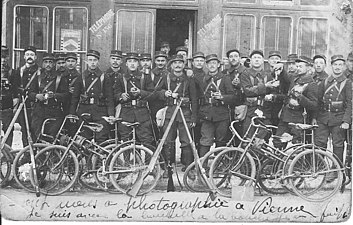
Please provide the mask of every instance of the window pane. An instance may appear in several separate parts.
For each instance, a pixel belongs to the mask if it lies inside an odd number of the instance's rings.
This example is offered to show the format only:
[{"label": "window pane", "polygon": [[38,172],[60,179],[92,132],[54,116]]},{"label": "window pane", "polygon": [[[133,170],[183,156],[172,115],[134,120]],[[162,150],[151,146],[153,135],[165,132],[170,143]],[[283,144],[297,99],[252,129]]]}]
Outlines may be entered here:
[{"label": "window pane", "polygon": [[55,8],[55,17],[54,46],[54,50],[57,51],[73,52],[82,51],[86,51],[87,41],[86,37],[87,29],[87,8]]},{"label": "window pane", "polygon": [[330,4],[330,0],[300,0],[300,4],[303,5],[316,5],[314,6],[323,5],[328,5]]},{"label": "window pane", "polygon": [[255,0],[226,0],[227,3],[254,3],[257,1]]},{"label": "window pane", "polygon": [[290,48],[291,41],[292,19],[288,17],[263,17],[263,25],[262,30],[263,45],[265,57],[266,58],[271,50],[276,50],[280,51],[282,56],[287,56],[289,52]]},{"label": "window pane", "polygon": [[225,49],[222,51],[225,52],[231,49],[238,48],[241,53],[245,54],[249,54],[251,49],[253,48],[253,41],[255,38],[255,18],[249,15],[245,15],[227,14],[225,17],[225,30],[224,43]]},{"label": "window pane", "polygon": [[117,48],[125,52],[151,53],[152,49],[152,31],[153,13],[148,11],[119,10],[117,18],[117,36]]},{"label": "window pane", "polygon": [[310,57],[317,54],[327,54],[327,44],[328,26],[327,19],[304,18],[301,18],[299,22],[299,31],[298,50],[298,54],[305,55]]},{"label": "window pane", "polygon": [[47,42],[48,44],[48,32],[47,28],[48,24],[48,12],[47,8],[43,7],[18,6],[17,6],[16,5],[15,30],[15,48],[19,48],[23,49],[30,45],[34,46],[40,50],[48,50]]}]

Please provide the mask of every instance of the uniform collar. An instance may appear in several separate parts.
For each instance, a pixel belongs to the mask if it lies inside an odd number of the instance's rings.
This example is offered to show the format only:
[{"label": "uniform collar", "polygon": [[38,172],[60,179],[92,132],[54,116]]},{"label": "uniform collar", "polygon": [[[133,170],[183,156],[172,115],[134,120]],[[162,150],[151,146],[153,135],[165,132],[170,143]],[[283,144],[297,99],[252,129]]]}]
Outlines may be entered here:
[{"label": "uniform collar", "polygon": [[253,78],[259,77],[261,78],[265,77],[265,71],[263,69],[259,71],[256,70],[252,68],[249,69],[250,75],[251,76],[255,77]]},{"label": "uniform collar", "polygon": [[176,76],[173,71],[170,76],[170,79],[175,82],[183,82],[186,78],[187,80],[187,77],[184,72],[181,76]]},{"label": "uniform collar", "polygon": [[120,73],[121,71],[121,67],[119,67],[118,71],[115,72],[112,68],[113,67],[109,67],[106,72],[109,73]]},{"label": "uniform collar", "polygon": [[346,79],[346,78],[343,73],[339,76],[337,77],[336,78],[332,76],[332,75],[328,77],[328,82],[330,83],[334,81],[337,81],[339,83]]},{"label": "uniform collar", "polygon": [[314,80],[320,80],[321,81],[327,78],[328,76],[328,74],[324,71],[323,71],[319,73],[315,72],[314,76],[313,77]]},{"label": "uniform collar", "polygon": [[102,76],[102,71],[98,68],[97,68],[93,71],[89,71],[88,69],[84,71],[84,75],[87,79],[88,76],[99,77],[100,77],[101,74]]},{"label": "uniform collar", "polygon": [[156,76],[160,76],[164,71],[166,71],[165,67],[161,68],[155,67],[156,68],[152,69],[152,73]]},{"label": "uniform collar", "polygon": [[136,70],[132,72],[128,70],[127,71],[124,75],[124,76],[127,80],[134,79],[141,79],[142,77],[142,73],[138,70]]},{"label": "uniform collar", "polygon": [[296,74],[295,78],[294,79],[295,83],[302,84],[304,84],[309,83],[314,81],[312,75],[311,75],[307,73],[307,74],[302,75]]},{"label": "uniform collar", "polygon": [[30,67],[25,67],[24,71],[28,72],[27,71],[30,73],[32,73],[38,70],[39,66],[36,64],[35,64]]},{"label": "uniform collar", "polygon": [[239,72],[244,72],[242,71],[246,68],[240,63],[236,66],[231,66],[228,71],[230,72],[228,73],[233,73],[234,71]]}]

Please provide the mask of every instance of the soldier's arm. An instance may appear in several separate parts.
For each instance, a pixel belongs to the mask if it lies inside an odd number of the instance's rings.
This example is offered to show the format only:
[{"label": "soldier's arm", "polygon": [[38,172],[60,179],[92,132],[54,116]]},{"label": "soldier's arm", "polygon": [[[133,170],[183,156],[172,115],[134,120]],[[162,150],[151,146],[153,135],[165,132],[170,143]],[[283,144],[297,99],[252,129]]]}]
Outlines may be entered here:
[{"label": "soldier's arm", "polygon": [[223,98],[223,102],[227,104],[235,104],[240,102],[240,99],[237,99],[232,85],[231,82],[230,78],[228,76],[224,76],[223,78],[224,90],[224,95],[222,92]]},{"label": "soldier's arm", "polygon": [[348,79],[346,84],[344,88],[345,88],[345,94],[344,92],[345,98],[344,104],[346,105],[346,108],[344,116],[342,122],[347,122],[345,123],[351,124],[352,122],[352,82]]},{"label": "soldier's arm", "polygon": [[313,82],[306,87],[306,88],[303,93],[299,98],[299,104],[308,110],[313,111],[317,110],[318,106],[318,97],[317,99],[318,93],[318,89],[317,85]]},{"label": "soldier's arm", "polygon": [[155,94],[157,99],[165,101],[166,100],[165,93],[167,90],[167,76],[164,76],[159,84],[156,88],[156,94]]},{"label": "soldier's arm", "polygon": [[34,101],[36,100],[36,96],[39,92],[38,81],[38,76],[36,76],[33,80],[29,87],[28,96],[28,97],[30,101]]},{"label": "soldier's arm", "polygon": [[69,92],[69,86],[68,81],[66,77],[61,77],[60,83],[56,92],[54,96],[58,101],[62,102],[66,102],[67,98],[68,100]]},{"label": "soldier's arm", "polygon": [[195,83],[195,80],[192,78],[190,78],[189,81],[189,89],[191,105],[192,114],[191,117],[191,122],[196,123],[197,119],[198,111],[197,113],[198,107],[198,100],[197,91]]},{"label": "soldier's arm", "polygon": [[141,88],[140,93],[142,99],[148,100],[152,100],[155,95],[153,94],[154,88],[153,82],[150,76],[146,76],[145,81],[145,87],[143,88]]},{"label": "soldier's arm", "polygon": [[118,79],[116,83],[114,85],[114,97],[115,101],[120,102],[122,101],[122,96],[121,98],[122,93],[126,92],[124,91],[124,87],[122,75],[117,78]]},{"label": "soldier's arm", "polygon": [[267,91],[265,84],[263,84],[253,85],[250,78],[251,75],[247,72],[245,70],[245,72],[241,74],[240,79],[243,90],[246,97],[255,97],[259,96],[264,95],[268,92]]},{"label": "soldier's arm", "polygon": [[74,85],[74,91],[72,95],[70,109],[70,114],[74,114],[76,113],[76,109],[78,105],[80,99],[80,95],[85,91],[83,89],[82,76],[79,76]]},{"label": "soldier's arm", "polygon": [[104,96],[106,97],[108,113],[108,116],[114,116],[114,101],[113,84],[112,86],[113,81],[111,79],[108,75],[105,75],[104,83],[103,88],[104,86]]}]

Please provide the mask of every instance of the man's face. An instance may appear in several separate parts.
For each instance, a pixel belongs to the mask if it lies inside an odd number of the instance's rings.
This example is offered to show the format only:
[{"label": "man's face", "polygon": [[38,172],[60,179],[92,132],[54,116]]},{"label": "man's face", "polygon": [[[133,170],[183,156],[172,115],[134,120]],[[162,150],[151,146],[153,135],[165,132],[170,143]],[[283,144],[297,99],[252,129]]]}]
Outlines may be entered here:
[{"label": "man's face", "polygon": [[139,61],[141,62],[140,63],[141,67],[146,68],[151,68],[152,61],[150,60],[152,59],[143,59]]},{"label": "man's face", "polygon": [[62,72],[65,71],[65,67],[66,65],[65,60],[58,60],[56,63],[56,68],[57,70]]},{"label": "man's face", "polygon": [[94,56],[88,56],[87,59],[88,68],[92,70],[95,70],[98,66],[98,62],[99,62],[98,58],[97,58]]},{"label": "man's face", "polygon": [[324,71],[324,70],[326,66],[325,60],[321,58],[316,58],[318,59],[315,59],[314,63],[314,67],[315,71],[319,73],[323,71]]},{"label": "man's face", "polygon": [[43,68],[47,71],[53,70],[51,69],[54,67],[54,63],[53,60],[44,60],[42,64]]},{"label": "man's face", "polygon": [[276,56],[273,56],[269,57],[268,62],[272,68],[274,66],[282,59],[280,57],[275,55]]},{"label": "man's face", "polygon": [[183,51],[179,51],[178,50],[177,55],[181,55],[183,58],[184,62],[186,62],[187,56],[187,52]]},{"label": "man's face", "polygon": [[297,66],[295,62],[289,62],[288,65],[288,71],[291,72],[297,72]]},{"label": "man's face", "polygon": [[8,59],[7,57],[1,57],[1,72],[4,72],[6,70]]},{"label": "man's face", "polygon": [[122,59],[119,57],[115,56],[111,56],[110,59],[110,64],[112,68],[119,68],[122,62]]},{"label": "man's face", "polygon": [[349,71],[353,71],[353,58],[349,58],[348,60],[347,58],[346,64],[347,68]]},{"label": "man's face", "polygon": [[160,69],[164,68],[167,62],[165,57],[158,57],[155,59],[155,63],[157,67],[158,68]]},{"label": "man's face", "polygon": [[36,59],[37,59],[36,53],[30,50],[29,50],[25,52],[24,55],[25,62],[28,64],[34,64]]},{"label": "man's face", "polygon": [[220,62],[217,60],[211,60],[207,62],[207,67],[209,71],[209,72],[213,73],[217,72],[220,65]]},{"label": "man's face", "polygon": [[174,72],[181,73],[184,68],[184,62],[179,60],[177,61],[173,61],[173,64],[172,62],[171,66]]},{"label": "man's face", "polygon": [[66,61],[66,67],[70,70],[75,69],[76,68],[77,60],[76,60],[72,58],[68,58]]},{"label": "man's face", "polygon": [[165,47],[161,47],[160,51],[162,51],[166,53],[168,55],[170,51],[170,47],[168,46],[163,46]]},{"label": "man's face", "polygon": [[229,61],[232,66],[236,66],[240,63],[241,59],[239,53],[237,52],[231,52],[229,55]]},{"label": "man's face", "polygon": [[338,75],[342,73],[344,68],[345,62],[341,60],[338,60],[333,63],[332,64],[332,70],[335,75]]},{"label": "man's face", "polygon": [[259,54],[256,54],[252,55],[251,59],[250,63],[251,61],[251,66],[254,68],[260,68],[262,67],[264,62],[264,58]]},{"label": "man's face", "polygon": [[192,63],[194,67],[198,69],[202,69],[203,68],[205,63],[205,59],[202,57],[198,57],[194,58]]},{"label": "man's face", "polygon": [[307,63],[303,62],[298,62],[296,63],[297,67],[297,73],[301,75],[304,74],[306,74],[309,68],[309,65]]},{"label": "man's face", "polygon": [[136,71],[138,67],[138,60],[136,59],[127,59],[126,64],[127,68],[131,71]]}]

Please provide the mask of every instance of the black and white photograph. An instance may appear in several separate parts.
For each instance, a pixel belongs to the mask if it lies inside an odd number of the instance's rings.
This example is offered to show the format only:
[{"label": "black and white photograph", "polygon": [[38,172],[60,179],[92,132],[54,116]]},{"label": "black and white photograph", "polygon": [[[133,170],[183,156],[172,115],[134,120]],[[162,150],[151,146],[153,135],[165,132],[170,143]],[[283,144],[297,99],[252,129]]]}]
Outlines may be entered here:
[{"label": "black and white photograph", "polygon": [[2,0],[1,60],[0,139],[0,215],[2,223],[31,222],[167,222],[310,223],[314,222],[339,223],[351,220],[352,204],[352,102],[353,60],[353,0]]}]

